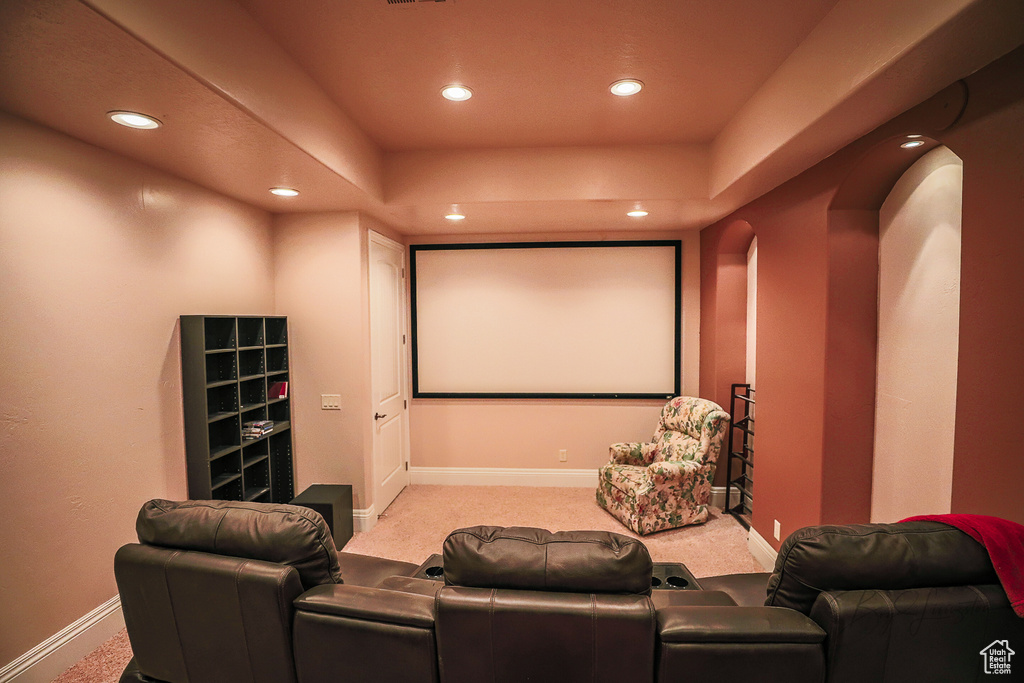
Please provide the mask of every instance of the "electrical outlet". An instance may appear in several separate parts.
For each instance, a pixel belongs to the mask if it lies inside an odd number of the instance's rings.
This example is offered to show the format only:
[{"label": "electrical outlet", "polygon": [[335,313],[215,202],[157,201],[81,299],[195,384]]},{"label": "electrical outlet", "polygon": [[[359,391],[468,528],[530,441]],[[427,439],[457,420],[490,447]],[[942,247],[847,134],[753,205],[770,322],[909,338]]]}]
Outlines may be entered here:
[{"label": "electrical outlet", "polygon": [[338,394],[321,394],[322,410],[341,410],[340,400],[341,396]]},{"label": "electrical outlet", "polygon": [[776,540],[780,540],[781,532],[781,526],[779,520],[775,519],[774,522],[774,537]]},{"label": "electrical outlet", "polygon": [[560,449],[559,452],[559,461],[562,462],[566,462],[567,460],[567,450],[565,449]]}]

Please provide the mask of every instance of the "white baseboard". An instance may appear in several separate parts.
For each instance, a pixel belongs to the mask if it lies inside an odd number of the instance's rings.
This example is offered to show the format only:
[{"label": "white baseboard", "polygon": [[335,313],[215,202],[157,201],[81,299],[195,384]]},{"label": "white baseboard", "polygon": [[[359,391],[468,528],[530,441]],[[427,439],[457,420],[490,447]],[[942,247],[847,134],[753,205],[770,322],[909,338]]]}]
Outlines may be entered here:
[{"label": "white baseboard", "polygon": [[[441,485],[509,486],[564,487],[596,488],[598,481],[597,469],[464,468],[448,467],[410,467],[410,484]],[[726,487],[722,486],[714,486],[711,492],[711,505],[718,508],[724,508]],[[738,502],[738,491],[734,491],[732,504]]]},{"label": "white baseboard", "polygon": [[[711,506],[721,509],[725,509],[726,495],[726,486],[713,486],[711,490],[711,495],[710,502]],[[730,506],[735,506],[739,500],[739,491],[734,489],[731,493]]]},{"label": "white baseboard", "polygon": [[372,503],[369,508],[363,509],[353,509],[353,529],[357,532],[366,532],[371,530],[376,525],[378,516],[374,506]]},{"label": "white baseboard", "polygon": [[506,486],[561,487],[575,487],[596,488],[598,482],[597,469],[538,469],[516,468],[482,468],[410,467],[410,480],[412,484],[445,485]]},{"label": "white baseboard", "polygon": [[[409,467],[410,483],[450,486],[561,486],[587,488],[597,488],[597,470],[535,469],[509,467]],[[714,508],[725,508],[725,486],[711,486],[711,503]],[[739,499],[739,491],[734,490],[731,503],[735,505]],[[354,510],[355,514],[362,511]]]},{"label": "white baseboard", "polygon": [[748,549],[754,557],[762,566],[767,571],[773,571],[778,553],[772,547],[752,526],[748,534]]},{"label": "white baseboard", "polygon": [[119,596],[115,596],[102,605],[10,663],[0,669],[0,683],[49,683],[100,645],[123,629],[125,625]]}]

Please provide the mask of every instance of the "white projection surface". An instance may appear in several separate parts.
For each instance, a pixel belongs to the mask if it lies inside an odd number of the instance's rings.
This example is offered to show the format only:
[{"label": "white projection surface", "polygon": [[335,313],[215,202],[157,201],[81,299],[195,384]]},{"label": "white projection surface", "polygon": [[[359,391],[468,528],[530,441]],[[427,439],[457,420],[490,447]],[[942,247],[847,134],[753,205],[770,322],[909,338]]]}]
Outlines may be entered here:
[{"label": "white projection surface", "polygon": [[422,397],[492,397],[515,396],[558,397],[670,397],[678,392],[680,372],[680,241],[622,242],[453,245],[412,246],[414,323],[413,344],[414,395]]}]

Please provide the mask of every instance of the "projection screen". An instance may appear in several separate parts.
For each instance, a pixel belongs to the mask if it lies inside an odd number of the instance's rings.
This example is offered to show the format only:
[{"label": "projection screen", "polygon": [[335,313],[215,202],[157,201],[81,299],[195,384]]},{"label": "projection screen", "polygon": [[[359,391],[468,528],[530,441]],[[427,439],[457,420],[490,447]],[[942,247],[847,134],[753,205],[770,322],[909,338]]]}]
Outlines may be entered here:
[{"label": "projection screen", "polygon": [[668,398],[680,394],[681,354],[681,241],[649,241],[501,243],[414,245],[410,247],[411,280],[413,396],[421,398]]}]

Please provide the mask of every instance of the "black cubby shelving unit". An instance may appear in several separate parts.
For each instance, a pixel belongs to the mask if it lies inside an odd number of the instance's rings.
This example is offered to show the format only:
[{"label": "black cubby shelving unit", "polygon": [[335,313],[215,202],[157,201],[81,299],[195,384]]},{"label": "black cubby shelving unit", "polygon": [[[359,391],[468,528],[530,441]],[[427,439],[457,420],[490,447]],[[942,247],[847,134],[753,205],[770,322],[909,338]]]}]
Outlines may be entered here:
[{"label": "black cubby shelving unit", "polygon": [[[289,398],[269,398],[269,388],[278,382],[288,382],[287,318],[283,317],[185,315],[180,318],[185,437],[187,466],[188,494],[191,499],[241,500],[286,503],[294,497],[293,465]],[[242,427],[247,421],[274,420],[273,431],[257,439],[242,439]]]},{"label": "black cubby shelving unit", "polygon": [[746,529],[750,528],[752,513],[753,489],[754,419],[755,391],[750,384],[732,384],[730,408],[731,419],[728,446],[726,497],[726,511],[738,520]]}]

